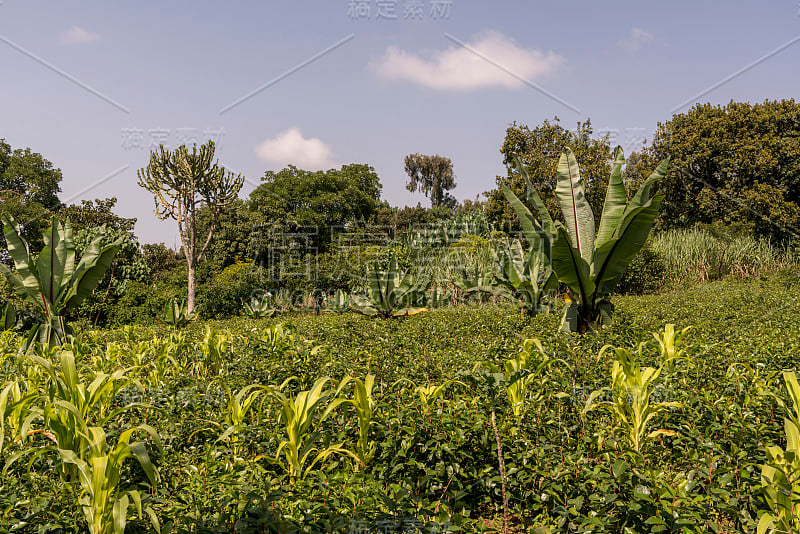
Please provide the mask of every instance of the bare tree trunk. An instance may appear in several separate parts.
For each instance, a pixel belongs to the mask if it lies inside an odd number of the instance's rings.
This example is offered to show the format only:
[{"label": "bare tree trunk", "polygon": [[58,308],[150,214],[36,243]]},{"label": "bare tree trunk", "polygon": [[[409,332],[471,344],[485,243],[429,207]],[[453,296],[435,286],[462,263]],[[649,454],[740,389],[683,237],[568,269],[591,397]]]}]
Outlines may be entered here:
[{"label": "bare tree trunk", "polygon": [[196,267],[193,261],[187,261],[188,265],[188,290],[187,307],[189,314],[193,311],[195,307],[196,287]]}]

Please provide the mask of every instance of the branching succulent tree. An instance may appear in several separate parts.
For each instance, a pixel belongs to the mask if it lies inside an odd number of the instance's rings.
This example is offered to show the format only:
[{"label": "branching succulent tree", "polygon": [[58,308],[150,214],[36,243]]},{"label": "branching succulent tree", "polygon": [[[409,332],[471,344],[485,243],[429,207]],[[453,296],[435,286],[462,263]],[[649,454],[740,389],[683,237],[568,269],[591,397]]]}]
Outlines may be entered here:
[{"label": "branching succulent tree", "polygon": [[538,220],[507,187],[504,192],[517,213],[526,237],[540,235],[552,242],[552,267],[559,280],[568,287],[572,298],[565,310],[561,328],[568,332],[585,332],[611,323],[613,308],[609,296],[627,268],[628,264],[644,245],[664,196],[660,194],[651,197],[651,189],[655,182],[664,176],[668,167],[669,159],[663,161],[642,185],[629,202],[622,176],[622,166],[625,161],[621,147],[617,147],[614,152],[612,167],[599,228],[595,236],[594,215],[585,195],[577,161],[569,147],[563,150],[557,169],[556,196],[565,220],[554,223],[541,199],[532,188],[519,158],[515,158],[516,164],[528,183],[528,201],[533,204],[539,215]]},{"label": "branching succulent tree", "polygon": [[20,228],[12,217],[4,215],[2,220],[9,253],[15,264],[15,270],[11,271],[6,265],[0,263],[0,270],[6,277],[17,294],[40,310],[42,323],[31,330],[30,338],[52,347],[63,343],[65,335],[70,333],[64,316],[74,310],[95,288],[113,261],[120,244],[119,240],[101,248],[104,231],[100,231],[84,251],[77,265],[71,222],[67,220],[63,226],[54,216],[49,228],[44,234],[44,247],[35,258],[29,251],[28,244],[20,235]]},{"label": "branching succulent tree", "polygon": [[[243,176],[230,173],[213,161],[215,149],[214,143],[210,141],[198,148],[195,144],[190,152],[182,145],[174,151],[165,150],[163,145],[151,153],[149,165],[138,172],[139,180],[138,184],[154,195],[157,217],[162,220],[171,218],[177,221],[179,234],[188,265],[188,311],[192,312],[195,306],[196,286],[196,269],[211,241],[221,211],[235,200],[243,184]],[[207,206],[211,212],[211,222],[201,247],[196,233],[197,217],[202,206]]]}]

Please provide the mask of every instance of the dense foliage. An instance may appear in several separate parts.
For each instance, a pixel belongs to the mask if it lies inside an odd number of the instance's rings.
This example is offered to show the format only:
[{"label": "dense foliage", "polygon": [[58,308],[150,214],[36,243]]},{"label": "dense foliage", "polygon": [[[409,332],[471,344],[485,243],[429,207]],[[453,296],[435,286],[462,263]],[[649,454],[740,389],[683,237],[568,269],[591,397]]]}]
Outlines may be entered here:
[{"label": "dense foliage", "polygon": [[[503,501],[492,410],[502,448],[510,526],[515,530],[641,532],[684,531],[751,532],[768,505],[761,486],[761,467],[768,459],[763,444],[784,445],[781,403],[788,403],[779,369],[794,368],[800,303],[795,296],[800,284],[796,276],[763,282],[721,282],[659,296],[617,298],[618,322],[594,338],[553,336],[556,314],[524,319],[505,307],[452,308],[392,321],[380,321],[351,314],[293,317],[294,327],[274,327],[275,320],[240,319],[172,334],[165,327],[86,333],[67,346],[76,357],[76,384],[110,384],[78,411],[88,427],[102,428],[110,448],[124,429],[153,427],[160,439],[137,433],[157,474],[156,482],[134,462],[122,464],[114,495],[135,489],[166,532],[341,532],[385,526],[475,532],[501,528]],[[0,524],[7,528],[79,532],[90,509],[79,503],[86,485],[62,462],[66,454],[48,445],[47,428],[69,435],[67,415],[46,408],[61,397],[78,403],[67,388],[51,397],[47,385],[68,371],[63,360],[42,374],[42,361],[16,355],[17,338],[6,333],[1,339],[5,385],[12,384],[6,401]],[[627,352],[642,369],[661,369],[643,402],[652,407],[665,406],[641,427],[627,427],[614,410],[584,408],[613,397],[591,395],[617,383],[610,372],[619,354],[601,348],[607,343]],[[670,346],[664,323],[696,326]],[[151,529],[147,513],[138,518],[132,503],[127,518],[136,532]],[[41,409],[45,415],[31,419],[28,440],[13,439],[26,415]],[[306,422],[292,430],[302,394],[308,397]],[[645,437],[635,451],[628,444],[629,431]],[[530,344],[520,353],[523,339],[539,337],[543,353]],[[515,379],[536,376],[514,390]],[[311,456],[292,456],[294,445]],[[501,366],[495,375],[482,361]],[[664,347],[648,332],[659,332]],[[69,445],[81,457],[81,444]]]},{"label": "dense foliage", "polygon": [[760,235],[783,239],[800,237],[800,114],[800,105],[792,99],[754,104],[732,102],[725,106],[697,105],[686,113],[673,116],[671,120],[659,124],[652,143],[639,164],[652,168],[652,164],[671,155],[673,164],[660,189],[665,195],[662,223],[668,227],[717,222],[727,223],[744,222]]}]

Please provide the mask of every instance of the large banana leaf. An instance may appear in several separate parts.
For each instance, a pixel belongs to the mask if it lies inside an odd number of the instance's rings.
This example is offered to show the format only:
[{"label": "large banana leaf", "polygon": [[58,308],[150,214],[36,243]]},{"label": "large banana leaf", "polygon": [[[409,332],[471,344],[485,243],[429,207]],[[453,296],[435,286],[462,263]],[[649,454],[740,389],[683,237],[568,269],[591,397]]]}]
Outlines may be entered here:
[{"label": "large banana leaf", "polygon": [[79,275],[74,277],[70,288],[64,299],[63,303],[59,308],[59,313],[66,313],[76,308],[85,298],[91,294],[111,264],[122,241],[118,240],[102,249],[96,258],[95,263],[87,265],[84,269],[78,269],[81,271]]},{"label": "large banana leaf", "polygon": [[0,262],[0,270],[7,278],[18,295],[38,304],[41,296],[40,285],[36,271],[31,269],[33,261],[30,256],[27,244],[20,236],[20,229],[14,218],[5,213],[2,217],[4,232],[10,256],[15,264],[16,272],[12,272],[8,267]]},{"label": "large banana leaf", "polygon": [[616,284],[624,273],[630,261],[643,247],[651,229],[664,196],[660,194],[656,196],[644,206],[635,209],[628,214],[620,226],[620,234],[613,239],[605,243],[595,251],[595,260],[592,265],[591,276],[595,279],[597,286],[597,295],[602,296],[610,294]]},{"label": "large banana leaf", "polygon": [[623,218],[627,217],[628,214],[635,209],[644,205],[650,200],[650,191],[655,182],[663,178],[666,174],[670,159],[671,158],[667,158],[656,168],[640,187],[640,188],[631,200],[626,209]]},{"label": "large banana leaf", "polygon": [[552,253],[552,267],[560,281],[566,284],[574,293],[579,294],[584,304],[590,304],[590,296],[594,293],[595,284],[590,276],[590,265],[580,254],[577,249],[572,246],[571,239],[564,227],[559,225],[557,229],[557,237],[554,243]]},{"label": "large banana leaf", "polygon": [[529,244],[533,247],[539,238],[545,241],[544,249],[548,255],[552,240],[555,234],[555,227],[549,212],[536,191],[522,162],[518,155],[514,153],[513,158],[518,171],[524,179],[527,188],[526,199],[535,208],[538,213],[540,220],[536,219],[525,204],[506,186],[503,187],[503,193],[518,215],[524,233]]},{"label": "large banana leaf", "polygon": [[55,313],[56,303],[64,285],[69,282],[69,277],[65,277],[65,273],[68,269],[68,261],[74,265],[75,248],[71,238],[72,234],[71,224],[67,222],[68,231],[61,225],[57,218],[53,216],[50,226],[44,234],[44,246],[36,259],[36,269],[40,276],[41,288],[41,294],[48,303],[52,313]]},{"label": "large banana leaf", "polygon": [[614,155],[611,175],[609,181],[600,224],[595,245],[595,249],[599,248],[611,238],[615,231],[622,221],[624,212],[627,205],[627,195],[624,183],[622,177],[622,166],[625,161],[623,150],[619,145],[614,150]]},{"label": "large banana leaf", "polygon": [[557,167],[557,180],[555,193],[563,214],[567,232],[573,246],[588,265],[592,261],[595,237],[595,229],[594,216],[585,194],[577,161],[570,148],[564,148]]}]

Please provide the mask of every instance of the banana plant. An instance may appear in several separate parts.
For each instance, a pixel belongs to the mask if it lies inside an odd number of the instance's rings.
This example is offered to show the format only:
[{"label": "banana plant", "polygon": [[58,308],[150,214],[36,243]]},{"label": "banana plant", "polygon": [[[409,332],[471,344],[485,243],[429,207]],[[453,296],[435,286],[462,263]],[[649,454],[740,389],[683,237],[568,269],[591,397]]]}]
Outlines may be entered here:
[{"label": "banana plant", "polygon": [[[86,520],[90,534],[124,534],[131,499],[136,507],[140,519],[142,515],[142,499],[138,490],[124,490],[120,488],[124,461],[133,456],[141,466],[152,486],[156,485],[157,473],[144,444],[140,442],[130,443],[131,437],[138,430],[144,430],[151,438],[160,451],[161,445],[159,436],[155,429],[145,424],[122,432],[113,448],[108,445],[104,430],[99,427],[89,427],[87,433],[81,437],[88,443],[86,449],[79,455],[74,450],[58,448],[58,452],[63,462],[74,465],[77,471],[80,488],[79,504]],[[148,515],[154,528],[160,532],[160,525],[153,510],[147,507],[145,511]]]},{"label": "banana plant", "polygon": [[796,532],[800,530],[800,425],[800,385],[794,372],[783,372],[783,378],[794,407],[793,412],[784,421],[787,445],[785,450],[778,446],[766,446],[767,464],[762,465],[761,479],[762,493],[770,511],[761,514],[757,528],[757,534]]},{"label": "banana plant", "polygon": [[350,309],[350,297],[346,292],[341,289],[337,289],[331,298],[326,300],[326,305],[325,312],[344,313]]},{"label": "banana plant", "polygon": [[165,324],[170,325],[176,328],[181,328],[186,326],[197,317],[196,311],[189,312],[187,303],[185,300],[179,301],[172,299],[165,303],[162,313],[158,319]]},{"label": "banana plant", "polygon": [[276,308],[272,305],[269,294],[265,294],[261,299],[254,295],[253,295],[249,302],[243,302],[243,310],[246,316],[252,318],[265,318],[272,317],[277,312]]},{"label": "banana plant", "polygon": [[492,284],[496,289],[496,294],[522,303],[522,314],[530,316],[535,315],[544,308],[542,299],[549,293],[555,291],[558,287],[558,281],[545,254],[535,246],[529,246],[526,250],[519,239],[511,242],[500,242],[493,251],[495,270]]},{"label": "banana plant", "polygon": [[[656,416],[670,409],[684,406],[678,402],[653,402],[652,396],[658,385],[663,368],[643,367],[638,366],[634,354],[627,349],[613,348],[614,355],[611,372],[611,387],[595,391],[591,393],[582,412],[583,416],[596,408],[606,408],[612,415],[616,427],[622,430],[627,443],[636,453],[640,453],[647,440],[662,435],[677,435],[673,430],[659,429],[648,432],[648,428]],[[611,401],[597,400],[610,390]],[[600,356],[611,347],[607,345],[601,349]]]},{"label": "banana plant", "polygon": [[536,208],[538,218],[505,186],[504,193],[519,217],[523,231],[529,240],[541,239],[544,251],[551,247],[548,257],[559,281],[567,286],[573,297],[565,309],[562,319],[562,330],[566,332],[585,332],[611,324],[614,307],[609,297],[632,259],[644,245],[664,196],[663,194],[651,195],[652,186],[665,175],[669,164],[669,159],[664,160],[644,182],[629,202],[621,171],[625,161],[622,148],[618,146],[614,151],[611,173],[599,227],[596,234],[594,215],[586,197],[577,161],[570,148],[564,148],[557,167],[556,197],[561,209],[564,221],[554,223],[541,199],[534,190],[529,177],[519,157],[515,155],[514,159],[518,170],[525,179],[528,187],[527,200]]},{"label": "banana plant", "polygon": [[[278,401],[281,406],[280,420],[284,427],[286,435],[279,445],[274,458],[275,462],[282,466],[292,479],[301,479],[306,477],[316,465],[334,454],[348,454],[358,461],[357,455],[343,447],[344,443],[335,444],[322,449],[318,447],[317,441],[321,432],[312,429],[312,425],[320,425],[346,398],[339,395],[347,381],[343,381],[337,388],[325,390],[329,377],[318,378],[309,390],[300,391],[294,398],[287,397],[279,388],[271,388],[270,392]],[[314,417],[319,410],[323,410],[319,417]]]},{"label": "banana plant", "polygon": [[5,331],[16,329],[20,326],[21,322],[18,317],[15,308],[10,302],[6,302],[0,309],[0,330]]},{"label": "banana plant", "polygon": [[2,218],[4,232],[10,255],[15,265],[14,272],[0,262],[0,271],[5,275],[15,292],[27,302],[36,307],[40,313],[40,324],[32,328],[28,335],[29,343],[35,340],[50,347],[61,345],[71,332],[64,317],[76,308],[85,298],[91,294],[111,264],[121,243],[120,239],[101,249],[102,240],[105,230],[104,226],[85,250],[80,260],[76,262],[76,253],[71,222],[67,220],[63,225],[54,216],[49,227],[44,234],[44,247],[35,258],[29,251],[28,243],[20,236],[20,229],[13,217],[5,213]]},{"label": "banana plant", "polygon": [[430,285],[428,281],[417,281],[409,270],[402,274],[398,268],[396,255],[392,253],[387,270],[382,270],[376,261],[368,271],[369,286],[366,294],[362,295],[355,294],[351,296],[351,308],[361,314],[385,318],[412,315],[426,311],[428,309],[412,306],[412,302],[420,296]]}]

